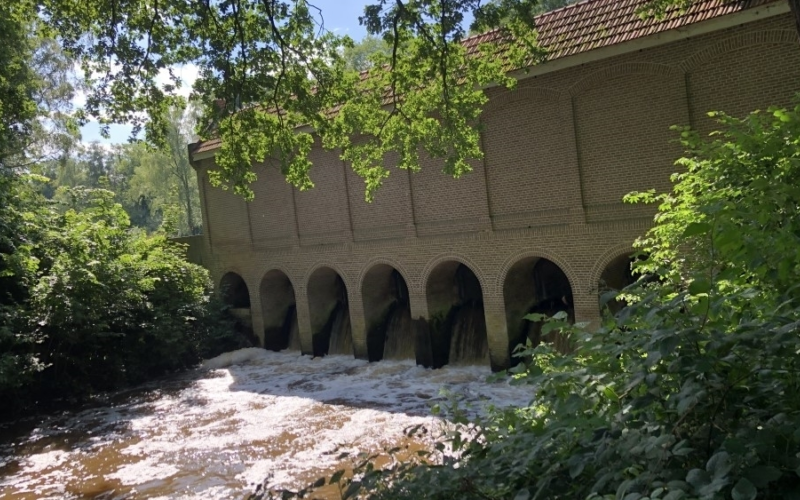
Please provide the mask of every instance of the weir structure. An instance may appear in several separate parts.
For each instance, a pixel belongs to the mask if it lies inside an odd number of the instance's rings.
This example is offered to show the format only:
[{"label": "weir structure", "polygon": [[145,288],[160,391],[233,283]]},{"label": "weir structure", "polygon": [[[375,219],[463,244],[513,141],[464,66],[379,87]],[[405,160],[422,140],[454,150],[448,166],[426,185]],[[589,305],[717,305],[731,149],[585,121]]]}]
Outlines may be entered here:
[{"label": "weir structure", "polygon": [[622,203],[624,194],[637,190],[668,190],[681,149],[671,125],[689,125],[706,134],[715,126],[706,112],[718,109],[737,116],[773,105],[790,105],[800,82],[800,49],[793,19],[786,1],[699,2],[684,15],[644,21],[635,12],[644,1],[589,0],[537,17],[540,43],[550,52],[547,61],[520,75],[516,90],[487,89],[489,100],[480,119],[484,160],[474,163],[472,172],[457,180],[445,176],[436,161],[425,158],[419,174],[394,168],[370,205],[363,200],[364,183],[335,152],[316,146],[311,153],[313,189],[302,193],[289,185],[269,160],[256,166],[255,199],[249,203],[208,183],[219,141],[190,145],[190,154],[199,179],[205,233],[190,240],[192,253],[208,267],[234,311],[268,349],[296,349],[307,354],[341,353],[375,361],[385,358],[412,358],[429,367],[453,363],[484,363],[496,370],[510,365],[512,348],[526,337],[541,341],[539,327],[521,319],[528,313],[566,311],[572,320],[598,322],[600,294],[609,287],[619,287],[630,281],[629,262],[633,241],[651,226],[655,208]]}]

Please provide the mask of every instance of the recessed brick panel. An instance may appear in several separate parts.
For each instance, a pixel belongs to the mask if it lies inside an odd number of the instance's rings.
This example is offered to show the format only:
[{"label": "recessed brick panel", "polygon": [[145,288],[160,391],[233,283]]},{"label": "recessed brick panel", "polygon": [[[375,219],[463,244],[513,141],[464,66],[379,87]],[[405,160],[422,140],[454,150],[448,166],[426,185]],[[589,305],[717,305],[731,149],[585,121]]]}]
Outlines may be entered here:
[{"label": "recessed brick panel", "polygon": [[525,98],[513,100],[489,111],[483,118],[483,143],[486,159],[489,194],[493,225],[498,229],[568,223],[569,208],[580,199],[574,187],[578,179],[570,103],[568,98],[560,98],[557,93],[527,92]]},{"label": "recessed brick panel", "polygon": [[337,152],[324,150],[316,145],[309,156],[313,166],[309,174],[316,187],[304,192],[296,191],[295,196],[301,244],[314,244],[332,243],[350,240],[350,222],[344,166]]},{"label": "recessed brick panel", "polygon": [[674,142],[675,134],[669,131],[671,126],[688,124],[684,80],[680,75],[631,73],[604,80],[575,97],[575,116],[584,200],[590,219],[601,220],[629,216],[622,202],[623,195],[635,190],[655,189],[662,191],[670,187],[669,176],[678,169],[672,164],[681,153],[681,147]]},{"label": "recessed brick panel", "polygon": [[472,171],[457,179],[443,172],[443,161],[424,157],[421,161],[421,171],[410,174],[414,204],[414,213],[418,236],[487,230],[489,223],[489,218],[484,170],[482,162],[476,161],[472,162]]},{"label": "recessed brick panel", "polygon": [[248,205],[253,242],[256,247],[270,247],[291,246],[296,236],[296,229],[294,207],[291,185],[287,183],[285,178],[277,165],[266,164],[257,166],[255,169],[258,179],[252,186],[254,193],[254,198]]},{"label": "recessed brick panel", "polygon": [[212,237],[213,246],[230,245],[249,245],[250,241],[247,209],[243,198],[234,194],[229,190],[224,190],[220,188],[211,186],[207,176],[203,175],[203,188],[206,195],[206,201],[208,208],[209,223]]},{"label": "recessed brick panel", "polygon": [[793,40],[789,43],[758,44],[742,47],[735,47],[731,50],[711,58],[690,73],[689,82],[694,124],[700,132],[707,133],[718,128],[715,122],[706,114],[710,111],[723,111],[733,116],[742,117],[751,111],[757,109],[765,110],[772,105],[787,106],[791,104],[792,98],[800,89],[800,53],[797,41]]},{"label": "recessed brick panel", "polygon": [[363,179],[354,173],[351,168],[347,167],[347,178],[353,227],[353,235],[355,240],[366,240],[404,237],[412,223],[409,181],[409,173],[396,167],[397,162],[395,154],[389,154],[386,159],[386,166],[390,172],[389,177],[383,181],[383,186],[375,193],[374,200],[370,203],[365,202],[365,195],[366,187]]}]

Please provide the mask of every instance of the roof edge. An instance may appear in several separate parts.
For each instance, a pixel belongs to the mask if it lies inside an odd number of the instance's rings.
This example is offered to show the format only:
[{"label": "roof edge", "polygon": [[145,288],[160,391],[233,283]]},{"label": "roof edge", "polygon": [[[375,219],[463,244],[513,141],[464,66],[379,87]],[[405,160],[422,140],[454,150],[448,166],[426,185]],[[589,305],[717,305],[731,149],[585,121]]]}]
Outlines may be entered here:
[{"label": "roof edge", "polygon": [[[647,49],[718,31],[788,13],[790,9],[788,2],[781,0],[776,0],[768,4],[743,10],[673,29],[616,44],[582,52],[571,56],[566,56],[532,66],[524,70],[511,71],[510,76],[520,81],[549,73]],[[219,145],[211,149],[192,155],[191,151],[203,144],[199,142],[190,145],[190,157],[194,166],[194,162],[214,157]],[[484,87],[484,89],[492,88],[498,86],[495,84]]]},{"label": "roof edge", "polygon": [[531,66],[525,70],[518,70],[510,73],[519,81],[540,75],[613,57],[652,48],[663,45],[765,19],[791,12],[788,2],[781,0],[776,0],[768,4],[739,11],[688,25],[620,43],[583,52],[570,56],[563,57],[537,65]]}]

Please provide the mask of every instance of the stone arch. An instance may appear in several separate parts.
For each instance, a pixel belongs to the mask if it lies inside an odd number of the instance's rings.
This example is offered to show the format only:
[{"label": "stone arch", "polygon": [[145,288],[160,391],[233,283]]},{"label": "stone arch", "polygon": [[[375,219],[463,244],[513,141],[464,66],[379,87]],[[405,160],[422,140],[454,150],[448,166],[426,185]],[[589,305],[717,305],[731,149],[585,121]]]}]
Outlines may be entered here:
[{"label": "stone arch", "polygon": [[234,328],[254,341],[253,330],[253,324],[251,312],[251,299],[248,285],[243,278],[238,272],[229,270],[223,274],[220,280],[219,289],[223,302],[229,307],[228,311],[236,320]]},{"label": "stone arch", "polygon": [[319,261],[310,267],[303,278],[303,282],[299,285],[304,287],[306,289],[312,275],[321,268],[326,267],[335,271],[344,282],[349,291],[352,284],[347,279],[347,275],[339,265],[324,261]]},{"label": "stone arch", "polygon": [[632,275],[631,266],[635,258],[636,251],[631,244],[621,244],[607,250],[595,264],[592,270],[590,283],[592,292],[598,296],[598,308],[601,313],[608,313],[615,314],[624,307],[624,303],[615,298],[603,304],[603,294],[609,291],[622,289],[636,281],[640,277]]},{"label": "stone arch", "polygon": [[264,274],[261,280],[259,292],[264,329],[264,347],[271,350],[279,351],[287,349],[300,351],[300,347],[295,288],[288,274],[283,269],[273,268]]},{"label": "stone arch", "polygon": [[583,285],[589,293],[598,293],[598,283],[602,274],[608,265],[613,261],[623,255],[631,255],[635,252],[632,242],[623,242],[615,245],[605,250],[595,262],[589,275],[589,281]]},{"label": "stone arch", "polygon": [[249,309],[251,301],[248,286],[241,274],[235,271],[229,270],[223,274],[220,280],[219,287],[223,301],[230,307],[236,309],[246,308]]},{"label": "stone arch", "polygon": [[598,70],[590,74],[573,84],[568,90],[570,95],[574,97],[578,96],[600,84],[610,79],[625,75],[638,74],[656,75],[666,78],[679,76],[684,73],[681,68],[670,65],[642,61],[638,62],[631,62],[619,64]]},{"label": "stone arch", "polygon": [[483,109],[482,116],[489,116],[494,113],[501,111],[508,106],[514,103],[531,99],[543,98],[550,100],[558,100],[566,95],[563,91],[544,87],[518,87],[511,90],[506,90],[490,99]]},{"label": "stone arch", "polygon": [[551,335],[542,339],[541,330],[542,323],[529,321],[523,318],[530,313],[537,313],[551,316],[561,311],[567,312],[569,320],[574,321],[574,286],[562,266],[550,259],[534,253],[527,252],[520,256],[510,264],[503,274],[502,294],[506,317],[506,321],[509,340],[509,347],[512,351],[519,344],[529,339],[535,344],[543,340],[555,341],[557,346],[561,346],[560,338],[556,335]]},{"label": "stone arch", "polygon": [[487,329],[483,299],[485,287],[476,273],[464,259],[452,258],[440,258],[435,260],[425,273],[425,292],[429,313],[429,330],[427,339],[421,342],[419,352],[423,353],[421,363],[437,367],[450,363],[477,364],[488,364],[488,346]]},{"label": "stone arch", "polygon": [[377,361],[383,359],[413,359],[415,355],[415,343],[413,334],[407,281],[401,272],[392,265],[384,262],[376,262],[365,271],[360,281],[363,307],[367,334],[367,346],[369,361]]},{"label": "stone arch", "polygon": [[570,286],[574,292],[579,289],[580,282],[577,275],[569,264],[559,256],[546,250],[540,249],[525,249],[514,254],[506,259],[502,265],[495,284],[495,294],[502,296],[504,284],[508,273],[513,265],[520,260],[527,258],[544,258],[556,264],[568,278]]},{"label": "stone arch", "polygon": [[691,72],[699,68],[723,54],[745,47],[749,47],[754,45],[772,43],[783,43],[796,45],[798,42],[798,33],[794,30],[767,30],[763,31],[753,31],[736,35],[720,41],[708,47],[702,49],[696,52],[683,61],[680,66],[684,72]]},{"label": "stone arch", "polygon": [[477,277],[480,283],[482,290],[488,289],[489,284],[487,283],[482,271],[472,260],[460,254],[447,253],[445,254],[441,254],[435,257],[424,267],[420,277],[420,282],[419,284],[423,291],[425,291],[431,272],[440,264],[447,261],[456,261],[468,267]]},{"label": "stone arch", "polygon": [[363,285],[366,274],[375,266],[381,264],[388,265],[398,272],[405,281],[407,285],[411,285],[415,281],[412,281],[411,276],[405,268],[398,262],[392,259],[385,257],[378,257],[369,260],[362,268],[358,276],[357,281],[358,284]]},{"label": "stone arch", "polygon": [[353,354],[352,331],[351,333],[348,291],[342,275],[336,268],[326,265],[316,265],[310,272],[306,282],[306,291],[308,302],[313,344],[313,355],[318,356],[329,354]]}]

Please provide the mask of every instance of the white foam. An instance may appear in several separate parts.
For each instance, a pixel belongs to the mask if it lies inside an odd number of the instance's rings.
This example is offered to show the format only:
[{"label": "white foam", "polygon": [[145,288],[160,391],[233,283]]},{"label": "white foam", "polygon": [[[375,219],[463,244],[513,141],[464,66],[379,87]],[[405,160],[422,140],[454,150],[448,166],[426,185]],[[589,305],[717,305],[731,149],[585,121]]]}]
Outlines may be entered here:
[{"label": "white foam", "polygon": [[[314,359],[294,353],[275,353],[259,349],[247,349],[227,353],[204,363],[204,369],[186,377],[151,385],[122,405],[90,410],[45,422],[34,432],[14,438],[15,445],[0,448],[0,463],[17,461],[19,469],[0,478],[0,487],[11,494],[35,490],[28,499],[51,495],[69,498],[70,492],[59,488],[60,483],[80,484],[85,478],[101,476],[121,497],[135,491],[138,498],[213,498],[242,496],[269,475],[274,487],[299,488],[312,478],[342,464],[337,457],[347,451],[352,457],[363,451],[378,451],[402,441],[405,429],[421,424],[434,433],[441,430],[443,422],[430,413],[430,406],[446,399],[440,392],[443,388],[479,411],[487,404],[498,406],[529,401],[529,390],[504,383],[487,383],[488,367],[460,366],[431,370],[416,366],[413,361],[389,361],[370,363],[341,355]],[[37,448],[29,445],[45,437],[66,442],[59,449]],[[104,470],[95,470],[99,459]]]}]

